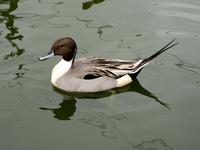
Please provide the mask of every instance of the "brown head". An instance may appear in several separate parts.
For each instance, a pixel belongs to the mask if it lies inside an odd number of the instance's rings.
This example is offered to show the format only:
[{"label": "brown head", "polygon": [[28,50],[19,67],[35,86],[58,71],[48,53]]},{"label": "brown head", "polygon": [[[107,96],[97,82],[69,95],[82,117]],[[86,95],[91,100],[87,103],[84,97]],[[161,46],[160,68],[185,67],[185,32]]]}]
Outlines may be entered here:
[{"label": "brown head", "polygon": [[52,46],[51,49],[46,56],[39,57],[39,60],[42,61],[47,59],[53,56],[58,55],[62,56],[63,59],[67,61],[71,61],[71,60],[73,61],[76,55],[77,47],[75,42],[72,38],[68,37],[62,37],[64,38],[60,38],[55,41]]}]

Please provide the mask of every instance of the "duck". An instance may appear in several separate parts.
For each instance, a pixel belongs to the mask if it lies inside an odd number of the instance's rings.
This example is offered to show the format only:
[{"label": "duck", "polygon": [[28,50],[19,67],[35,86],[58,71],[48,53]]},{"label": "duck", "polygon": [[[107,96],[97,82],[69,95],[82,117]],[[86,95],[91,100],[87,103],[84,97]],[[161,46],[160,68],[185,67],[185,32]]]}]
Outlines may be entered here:
[{"label": "duck", "polygon": [[77,50],[77,45],[74,39],[70,37],[63,37],[56,40],[53,44],[49,52],[45,55],[39,57],[38,60],[42,61],[46,60],[54,56],[62,56],[61,60],[53,67],[51,75],[51,82],[54,87],[67,92],[90,93],[107,91],[107,90],[119,88],[127,85],[133,82],[144,67],[148,65],[151,61],[162,53],[178,44],[175,39],[172,40],[167,44],[159,50],[149,57],[145,58],[136,58],[131,60],[113,59],[109,59],[102,57],[96,57],[92,56],[90,57],[76,58]]}]

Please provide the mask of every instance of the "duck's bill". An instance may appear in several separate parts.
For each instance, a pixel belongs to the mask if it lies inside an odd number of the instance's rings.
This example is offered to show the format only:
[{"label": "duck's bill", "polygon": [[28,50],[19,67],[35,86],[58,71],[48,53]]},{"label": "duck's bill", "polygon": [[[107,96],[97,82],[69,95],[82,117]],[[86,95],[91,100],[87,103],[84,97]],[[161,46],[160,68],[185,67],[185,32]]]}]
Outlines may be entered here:
[{"label": "duck's bill", "polygon": [[50,58],[54,56],[54,55],[53,51],[50,51],[47,55],[43,56],[40,56],[38,59],[41,61],[43,61]]}]

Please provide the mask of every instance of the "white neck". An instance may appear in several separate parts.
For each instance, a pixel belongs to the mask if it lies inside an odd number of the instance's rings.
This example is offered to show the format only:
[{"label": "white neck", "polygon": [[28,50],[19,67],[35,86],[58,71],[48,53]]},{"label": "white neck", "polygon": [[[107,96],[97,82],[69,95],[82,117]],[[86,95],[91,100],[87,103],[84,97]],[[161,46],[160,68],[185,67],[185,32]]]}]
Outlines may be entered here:
[{"label": "white neck", "polygon": [[71,61],[67,61],[63,59],[61,59],[61,61],[56,65],[54,67],[52,71],[51,80],[51,81],[55,86],[56,81],[60,78],[66,73],[69,71],[72,65],[72,59]]}]

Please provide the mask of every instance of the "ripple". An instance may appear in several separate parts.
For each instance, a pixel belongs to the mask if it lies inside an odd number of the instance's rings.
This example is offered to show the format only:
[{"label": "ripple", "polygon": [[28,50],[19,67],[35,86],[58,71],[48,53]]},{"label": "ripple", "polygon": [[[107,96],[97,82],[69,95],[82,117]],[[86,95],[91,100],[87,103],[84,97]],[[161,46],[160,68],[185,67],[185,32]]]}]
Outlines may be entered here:
[{"label": "ripple", "polygon": [[74,17],[78,20],[76,21],[84,22],[85,23],[87,28],[97,29],[97,31],[99,39],[101,39],[103,41],[109,41],[103,38],[103,34],[105,29],[110,29],[114,28],[114,27],[110,25],[106,25],[94,26],[89,25],[93,22],[95,21],[93,20],[89,20],[81,19],[78,17]]},{"label": "ripple", "polygon": [[156,4],[156,7],[160,9],[155,12],[152,12],[156,14],[156,15],[163,16],[167,16],[174,17],[190,21],[197,22],[199,23],[200,21],[200,6],[198,5],[194,5],[186,3],[179,3],[173,2],[175,3],[171,2],[170,3],[168,2],[163,2],[165,3],[161,3],[157,6]]},{"label": "ripple", "polygon": [[172,56],[178,60],[178,63],[175,63],[174,65],[180,68],[195,74],[199,76],[200,76],[200,73],[197,71],[200,71],[200,65],[196,64],[193,64],[184,60],[177,56],[173,54],[169,53],[167,53],[167,54]]},{"label": "ripple", "polygon": [[[39,13],[33,12],[21,13],[17,13],[16,15],[19,19],[21,21],[28,23],[30,28],[48,28],[46,27],[59,28],[68,27],[68,25],[57,23],[53,23],[52,24],[51,19],[57,18],[59,16],[60,12],[56,7],[64,3],[62,2],[44,2],[41,0],[39,0],[39,4],[40,7],[44,9],[43,6],[40,6],[41,5],[47,5],[48,9],[49,9],[54,11],[54,13],[46,14],[45,12],[45,14],[41,12]],[[48,12],[50,11],[45,11]],[[37,3],[36,5],[38,5]]]},{"label": "ripple", "polygon": [[23,35],[19,33],[19,29],[15,24],[17,17],[11,13],[16,10],[18,7],[19,0],[15,0],[17,1],[12,1],[7,5],[9,6],[8,9],[1,10],[0,13],[0,24],[4,25],[6,27],[6,31],[8,32],[3,31],[2,33],[4,32],[7,34],[4,37],[10,44],[15,50],[11,50],[11,52],[7,52],[9,53],[4,56],[4,59],[7,59],[20,56],[21,55],[25,52],[25,49],[18,46],[16,40],[20,40],[20,42],[23,38]]},{"label": "ripple", "polygon": [[90,23],[94,22],[94,20],[82,19],[76,16],[77,17],[75,17],[77,21],[85,23],[87,28],[91,28],[89,26]]},{"label": "ripple", "polygon": [[72,18],[70,17],[62,17],[59,16],[52,18],[47,21],[49,25],[52,25],[52,27],[61,28],[69,27],[72,26],[67,23],[71,21],[68,20]]},{"label": "ripple", "polygon": [[0,72],[1,78],[1,80],[16,80],[21,78],[27,73],[29,69],[28,69],[24,67],[26,65],[24,64],[19,64],[16,70],[15,67],[9,67],[9,69],[3,70],[3,73],[2,71]]},{"label": "ripple", "polygon": [[135,148],[136,148],[141,150],[142,149],[146,150],[147,149],[151,150],[150,149],[152,150],[155,149],[170,150],[173,150],[173,147],[169,146],[163,139],[161,139],[157,138],[159,139],[155,139],[148,141],[142,141],[141,144],[136,145]]},{"label": "ripple", "polygon": [[160,138],[155,138],[151,140],[142,140],[139,144],[135,144],[132,139],[127,136],[126,135],[118,126],[118,123],[113,120],[105,115],[97,114],[96,112],[95,116],[91,116],[91,114],[88,114],[88,116],[85,115],[85,116],[86,117],[78,119],[81,121],[85,124],[90,126],[99,128],[101,133],[104,138],[107,138],[116,142],[116,144],[119,144],[120,146],[120,150],[152,150],[156,149],[169,150],[173,150],[173,147],[172,147],[166,143],[166,141]]},{"label": "ripple", "polygon": [[[101,119],[97,119],[96,117],[91,117],[89,118],[80,118],[79,120],[88,125],[89,125],[102,129],[106,129],[106,124],[104,122],[103,123]],[[103,117],[98,117],[101,118]]]},{"label": "ripple", "polygon": [[176,11],[164,10],[160,10],[162,11],[157,11],[156,13],[157,15],[166,16],[171,16],[179,18],[181,18],[196,22],[200,22],[200,15],[191,13],[181,12]]},{"label": "ripple", "polygon": [[[40,15],[32,13],[24,13],[22,14],[17,14],[20,19],[21,20],[17,19],[22,22],[23,22],[27,23],[30,28],[64,28],[69,26],[71,25],[60,23],[60,20],[59,22],[58,20],[59,23],[58,23],[53,20],[58,19],[60,18],[56,15],[58,14],[42,15]],[[24,27],[24,23],[23,24]]]},{"label": "ripple", "polygon": [[200,36],[200,34],[195,33],[191,32],[180,31],[170,30],[159,30],[156,32],[160,35],[165,36],[175,37],[179,38],[177,37],[184,38],[199,38]]},{"label": "ripple", "polygon": [[102,26],[97,27],[98,31],[96,32],[99,34],[99,38],[104,41],[108,41],[106,40],[102,37],[103,35],[103,33],[105,29],[110,29],[114,27],[110,25],[104,25]]},{"label": "ripple", "polygon": [[162,4],[158,6],[161,7],[167,7],[174,8],[172,7],[180,8],[184,8],[185,10],[185,8],[189,9],[193,9],[200,10],[200,7],[196,5],[193,5],[185,3],[175,3],[169,2],[171,3],[164,3],[166,2],[162,3]]},{"label": "ripple", "polygon": [[15,82],[9,82],[11,81],[7,82],[2,82],[1,80],[0,88],[7,89],[11,89],[15,88],[16,90],[16,88],[21,89],[23,86],[21,81],[16,80]]},{"label": "ripple", "polygon": [[59,1],[61,2],[44,2],[41,0],[39,0],[40,5],[41,4],[50,5],[51,3],[51,8],[56,11],[57,15],[58,14],[61,12],[57,9],[56,8],[56,7],[64,3],[64,2]]}]

